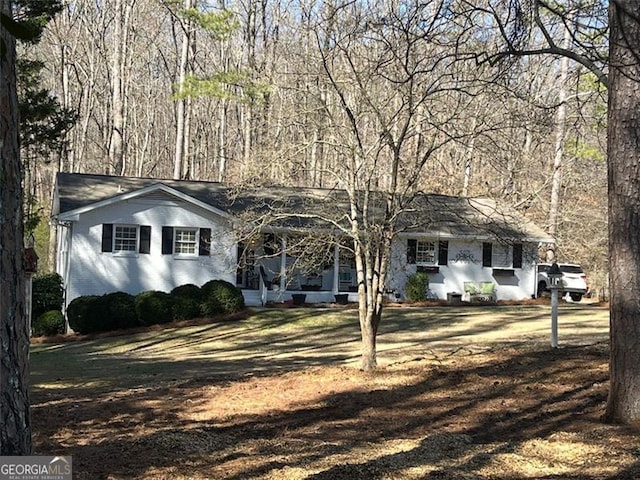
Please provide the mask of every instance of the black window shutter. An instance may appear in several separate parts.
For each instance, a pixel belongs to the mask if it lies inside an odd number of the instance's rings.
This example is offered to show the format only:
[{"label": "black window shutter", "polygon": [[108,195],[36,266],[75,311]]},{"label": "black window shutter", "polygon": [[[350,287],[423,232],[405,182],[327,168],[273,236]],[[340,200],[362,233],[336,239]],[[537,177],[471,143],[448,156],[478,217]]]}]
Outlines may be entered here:
[{"label": "black window shutter", "polygon": [[162,254],[173,254],[173,227],[162,226]]},{"label": "black window shutter", "polygon": [[413,239],[408,239],[407,242],[407,263],[410,264],[415,264],[416,262],[417,248],[417,240]]},{"label": "black window shutter", "polygon": [[482,263],[483,267],[491,267],[492,265],[492,243],[483,243],[482,259]]},{"label": "black window shutter", "polygon": [[113,224],[102,224],[102,239],[101,252],[113,252]]},{"label": "black window shutter", "polygon": [[200,228],[199,233],[199,256],[206,256],[210,255],[211,237],[211,228]]},{"label": "black window shutter", "polygon": [[438,245],[438,265],[447,265],[448,263],[448,241],[440,241]]},{"label": "black window shutter", "polygon": [[140,234],[139,253],[144,254],[150,254],[151,234],[151,226],[140,226]]},{"label": "black window shutter", "polygon": [[522,268],[523,256],[523,245],[519,243],[513,245],[513,259],[512,264],[513,268]]}]

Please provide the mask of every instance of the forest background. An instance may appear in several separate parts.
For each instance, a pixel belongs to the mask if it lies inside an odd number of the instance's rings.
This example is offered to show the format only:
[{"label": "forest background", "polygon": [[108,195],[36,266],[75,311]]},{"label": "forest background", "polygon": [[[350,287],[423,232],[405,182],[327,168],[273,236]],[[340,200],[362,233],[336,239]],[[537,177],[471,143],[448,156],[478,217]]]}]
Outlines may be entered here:
[{"label": "forest background", "polygon": [[[239,186],[274,185],[340,188],[346,145],[339,123],[351,120],[338,114],[345,103],[363,105],[357,120],[359,143],[372,146],[394,126],[394,115],[415,100],[401,94],[388,95],[394,84],[384,64],[402,52],[416,53],[401,42],[422,42],[419,49],[430,62],[404,62],[423,69],[407,71],[403,81],[412,83],[411,92],[424,92],[417,102],[423,122],[416,123],[404,142],[402,156],[425,150],[424,143],[433,145],[419,174],[420,191],[454,195],[488,195],[514,206],[558,238],[557,259],[583,264],[593,291],[607,286],[606,90],[583,65],[548,55],[516,57],[508,62],[493,63],[485,54],[503,41],[499,25],[470,28],[462,2],[431,0],[415,10],[428,17],[410,21],[425,30],[422,36],[403,35],[412,3],[376,2],[348,2],[350,9],[336,2],[306,2],[302,0],[252,0],[217,2],[154,0],[79,0],[68,3],[48,26],[39,44],[21,44],[19,90],[23,109],[34,92],[44,93],[56,111],[22,129],[22,159],[25,169],[28,227],[34,230],[41,259],[47,259],[45,269],[53,269],[54,227],[48,223],[54,178],[57,171],[217,181]],[[577,42],[587,30],[593,38],[604,38],[607,10],[597,1],[590,10],[580,1],[580,17],[548,15],[544,20],[558,44]],[[39,142],[33,140],[47,130],[62,132],[57,141]],[[392,180],[382,167],[373,184],[383,190]],[[389,42],[373,41],[372,31]],[[389,11],[403,11],[395,18]],[[606,43],[598,46],[606,54]]]}]

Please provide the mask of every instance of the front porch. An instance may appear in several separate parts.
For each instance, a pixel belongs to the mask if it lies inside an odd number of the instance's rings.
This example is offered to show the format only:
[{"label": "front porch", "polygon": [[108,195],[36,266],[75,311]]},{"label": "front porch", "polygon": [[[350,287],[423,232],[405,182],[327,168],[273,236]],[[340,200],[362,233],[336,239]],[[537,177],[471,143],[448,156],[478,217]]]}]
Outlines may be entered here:
[{"label": "front porch", "polygon": [[265,234],[258,242],[238,245],[238,264],[236,274],[236,285],[242,290],[247,306],[263,306],[269,303],[280,303],[290,301],[299,301],[304,295],[304,303],[319,303],[357,301],[357,283],[355,263],[352,251],[343,245],[335,244],[320,244],[315,241],[294,236]]},{"label": "front porch", "polygon": [[[308,303],[312,304],[319,303],[346,303],[357,302],[357,292],[341,292],[335,293],[328,291],[300,291],[290,290],[284,291],[262,290],[256,290],[242,289],[246,305],[255,307],[267,305],[269,303],[277,304],[292,301],[296,304],[296,299],[299,299],[298,295],[304,295],[304,300],[300,303]],[[340,298],[341,294],[346,297]]]}]

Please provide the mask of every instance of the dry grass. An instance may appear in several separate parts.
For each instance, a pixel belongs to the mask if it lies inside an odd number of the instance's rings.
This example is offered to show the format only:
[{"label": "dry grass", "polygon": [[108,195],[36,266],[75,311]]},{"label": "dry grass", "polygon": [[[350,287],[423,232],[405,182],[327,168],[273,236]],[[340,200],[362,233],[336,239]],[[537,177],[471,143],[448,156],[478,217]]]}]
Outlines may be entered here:
[{"label": "dry grass", "polygon": [[561,312],[561,349],[547,348],[547,310],[538,306],[483,309],[404,309],[389,313],[380,341],[382,368],[370,374],[354,368],[358,347],[353,312],[297,309],[265,311],[237,323],[192,326],[115,338],[34,347],[33,423],[37,453],[74,455],[75,478],[211,479],[525,479],[640,479],[640,444],[635,428],[606,425],[600,421],[607,390],[606,310],[589,307],[565,307]]}]

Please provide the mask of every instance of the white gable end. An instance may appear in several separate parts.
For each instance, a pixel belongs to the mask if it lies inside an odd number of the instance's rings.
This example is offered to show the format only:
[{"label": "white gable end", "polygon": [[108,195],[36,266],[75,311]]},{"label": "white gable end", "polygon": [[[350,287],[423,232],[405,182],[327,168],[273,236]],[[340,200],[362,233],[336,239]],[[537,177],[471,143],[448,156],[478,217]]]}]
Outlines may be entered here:
[{"label": "white gable end", "polygon": [[[100,202],[87,208],[78,209],[72,214],[73,221],[64,223],[62,245],[66,245],[59,260],[59,270],[63,270],[67,288],[67,303],[77,296],[92,294],[98,295],[118,291],[134,294],[147,290],[160,290],[168,292],[177,286],[189,283],[201,285],[212,279],[224,279],[235,283],[236,243],[228,216],[209,208],[205,208],[196,201],[185,200],[162,188],[158,188],[133,196],[121,196],[118,201]],[[194,241],[187,253],[175,251],[177,236],[181,232]],[[200,250],[200,239],[206,233],[207,251],[204,255]],[[171,245],[171,251],[165,253],[163,243]],[[145,242],[149,247],[140,248]],[[110,244],[105,248],[105,242]]]}]

